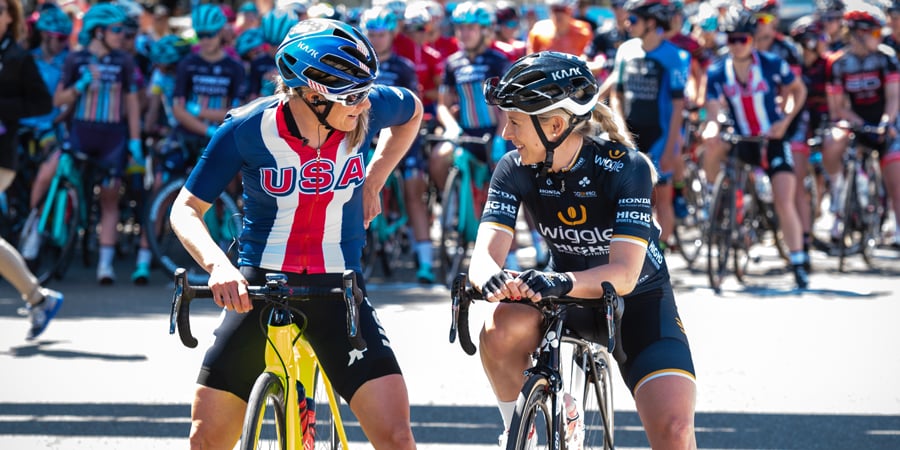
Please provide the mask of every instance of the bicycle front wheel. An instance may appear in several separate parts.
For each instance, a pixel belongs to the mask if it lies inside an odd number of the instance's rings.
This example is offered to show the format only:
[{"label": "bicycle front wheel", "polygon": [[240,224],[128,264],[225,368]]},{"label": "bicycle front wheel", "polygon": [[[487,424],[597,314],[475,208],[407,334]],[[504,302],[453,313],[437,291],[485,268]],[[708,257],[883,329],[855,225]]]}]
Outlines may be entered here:
[{"label": "bicycle front wheel", "polygon": [[614,418],[611,357],[606,351],[599,351],[593,353],[593,366],[587,371],[584,392],[582,396],[583,404],[585,432],[583,449],[596,449],[611,450],[614,446]]},{"label": "bicycle front wheel", "polygon": [[[209,278],[205,270],[198,265],[183,246],[171,227],[169,219],[172,206],[186,180],[181,178],[170,181],[155,194],[149,207],[144,222],[147,240],[156,261],[160,263],[162,269],[167,276],[171,275],[179,267],[187,269],[189,283],[205,285]],[[236,250],[232,244],[241,231],[242,226],[240,212],[235,202],[227,193],[222,192],[204,216],[204,221],[211,236],[227,255],[234,262]]]},{"label": "bicycle front wheel", "polygon": [[342,448],[337,430],[337,425],[335,417],[330,408],[330,398],[334,398],[337,406],[339,403],[339,397],[332,389],[331,393],[325,383],[324,374],[320,367],[316,367],[314,391],[312,397],[314,401],[312,405],[314,416],[314,441],[316,450],[337,450]]},{"label": "bicycle front wheel", "polygon": [[696,260],[704,244],[704,236],[707,228],[709,209],[709,195],[706,187],[705,176],[695,162],[688,160],[686,169],[685,184],[683,195],[687,210],[687,215],[681,218],[677,218],[673,232],[680,253],[686,262],[690,269]]},{"label": "bicycle front wheel", "polygon": [[258,377],[251,391],[243,424],[240,446],[240,450],[260,450],[264,449],[275,450],[286,450],[285,401],[285,390],[281,379],[273,373],[265,372]]},{"label": "bicycle front wheel", "polygon": [[550,448],[551,440],[555,438],[563,439],[565,432],[561,422],[560,429],[553,431],[553,420],[554,414],[549,403],[550,389],[549,381],[541,375],[533,375],[526,382],[517,400],[514,414],[507,437],[506,450],[523,450],[535,448]]},{"label": "bicycle front wheel", "polygon": [[728,266],[732,243],[732,229],[735,225],[735,201],[733,183],[731,179],[721,174],[714,189],[714,196],[710,211],[711,222],[709,226],[707,239],[708,249],[707,257],[708,261],[707,271],[711,287],[717,293],[721,293],[722,282],[728,272]]}]

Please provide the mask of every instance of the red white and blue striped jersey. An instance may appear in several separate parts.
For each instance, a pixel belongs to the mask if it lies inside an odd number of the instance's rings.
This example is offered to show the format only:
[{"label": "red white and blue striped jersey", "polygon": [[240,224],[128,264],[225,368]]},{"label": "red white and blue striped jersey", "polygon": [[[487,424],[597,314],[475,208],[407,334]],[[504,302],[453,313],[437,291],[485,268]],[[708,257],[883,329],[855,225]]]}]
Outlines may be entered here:
[{"label": "red white and blue striped jersey", "polygon": [[775,101],[780,87],[791,84],[795,80],[795,75],[788,63],[772,53],[753,51],[749,76],[745,83],[740,82],[735,75],[733,59],[730,54],[713,63],[708,70],[707,91],[707,99],[720,101],[724,98],[728,105],[731,118],[742,135],[757,136],[767,133],[773,122],[780,120],[783,116]]},{"label": "red white and blue striped jersey", "polygon": [[369,129],[361,145],[350,149],[346,133],[334,130],[317,151],[291,132],[285,117],[287,101],[281,96],[263,97],[245,106],[232,110],[213,137],[190,176],[185,186],[192,194],[209,203],[219,195],[238,172],[242,174],[243,194],[243,228],[240,234],[238,265],[295,273],[341,272],[346,269],[360,270],[361,251],[366,242],[363,221],[362,185],[365,179],[366,162],[364,157],[372,139],[381,129],[406,123],[414,115],[415,101],[412,93],[405,89],[376,85],[370,96]]}]

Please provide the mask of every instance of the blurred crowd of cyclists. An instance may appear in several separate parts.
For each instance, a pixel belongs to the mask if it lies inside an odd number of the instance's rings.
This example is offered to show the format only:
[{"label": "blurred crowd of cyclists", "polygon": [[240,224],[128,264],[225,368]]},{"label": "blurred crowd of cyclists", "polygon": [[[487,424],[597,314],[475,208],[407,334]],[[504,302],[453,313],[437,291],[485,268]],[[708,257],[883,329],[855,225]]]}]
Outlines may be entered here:
[{"label": "blurred crowd of cyclists", "polygon": [[[780,0],[614,0],[600,7],[581,0],[548,0],[536,6],[507,2],[442,2],[430,0],[376,0],[359,8],[307,0],[282,2],[249,1],[238,4],[197,3],[172,5],[121,0],[92,3],[47,0],[22,11],[27,29],[19,43],[30,51],[54,103],[51,113],[22,120],[18,131],[20,160],[34,163],[18,172],[31,183],[29,208],[37,207],[55,172],[63,139],[111,173],[98,185],[100,210],[97,280],[112,283],[125,180],[132,176],[149,191],[164,180],[140,177],[155,164],[172,165],[173,154],[155,154],[159,141],[175,142],[195,159],[230,109],[275,92],[275,50],[296,22],[311,17],[336,19],[361,28],[379,55],[379,83],[406,87],[418,92],[427,112],[426,131],[451,136],[492,136],[486,144],[463,144],[471,152],[489,163],[513,148],[500,137],[507,120],[501,110],[487,105],[482,90],[483,81],[500,75],[519,57],[546,49],[581,55],[603,85],[603,94],[633,132],[640,149],[650,155],[662,175],[656,191],[656,213],[662,229],[661,243],[668,244],[676,221],[685,216],[683,163],[691,155],[705,148],[706,182],[712,187],[722,159],[718,112],[722,112],[741,135],[768,135],[769,143],[747,149],[750,159],[768,173],[797,285],[807,286],[813,224],[801,198],[810,161],[821,161],[822,177],[834,193],[841,187],[842,157],[850,131],[832,124],[837,120],[882,126],[885,135],[869,136],[869,146],[878,151],[892,210],[900,210],[900,154],[891,144],[896,133],[899,73],[895,51],[900,44],[900,1],[817,0],[815,13],[783,25]],[[433,282],[433,243],[428,233],[434,216],[422,198],[431,185],[440,192],[452,161],[453,145],[448,142],[430,147],[423,141],[412,147],[399,169],[407,184],[410,244],[420,282]],[[144,240],[135,239],[133,282],[147,283],[153,258]],[[684,147],[687,123],[696,122],[699,147]],[[545,262],[547,253],[538,230],[531,231],[539,262]],[[26,239],[15,240],[26,261],[35,256]],[[900,247],[900,232],[886,232],[887,244]],[[811,152],[807,139],[824,135],[823,144]],[[518,268],[514,250],[507,261],[508,268]]]}]

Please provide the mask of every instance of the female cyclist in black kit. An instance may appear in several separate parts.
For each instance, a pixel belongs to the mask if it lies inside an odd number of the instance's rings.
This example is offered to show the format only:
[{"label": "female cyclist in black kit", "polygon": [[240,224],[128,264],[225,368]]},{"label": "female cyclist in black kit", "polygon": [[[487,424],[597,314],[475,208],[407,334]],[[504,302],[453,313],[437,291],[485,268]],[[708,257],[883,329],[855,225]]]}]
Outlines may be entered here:
[{"label": "female cyclist in black kit", "polygon": [[[695,381],[691,353],[677,311],[666,265],[658,246],[659,229],[652,220],[651,195],[655,173],[648,159],[635,150],[621,123],[606,106],[598,102],[598,84],[585,63],[572,55],[543,51],[517,60],[501,79],[488,80],[484,86],[487,100],[507,112],[509,119],[502,136],[513,143],[517,151],[506,154],[495,168],[472,259],[469,278],[491,302],[508,299],[537,301],[544,295],[601,298],[601,282],[609,280],[626,300],[621,327],[626,361],[619,361],[620,370],[633,395],[652,449],[685,449],[697,447],[694,434]],[[530,355],[539,344],[541,314],[533,308],[513,303],[501,303],[486,322],[480,337],[482,363],[498,401],[505,425],[508,429],[517,396],[524,382],[523,372],[530,364]],[[553,256],[547,271],[528,270],[519,274],[504,271],[501,267],[511,243],[518,209],[522,203],[532,215]],[[599,310],[581,309],[569,312],[569,326],[584,337],[605,336],[605,318]]]}]

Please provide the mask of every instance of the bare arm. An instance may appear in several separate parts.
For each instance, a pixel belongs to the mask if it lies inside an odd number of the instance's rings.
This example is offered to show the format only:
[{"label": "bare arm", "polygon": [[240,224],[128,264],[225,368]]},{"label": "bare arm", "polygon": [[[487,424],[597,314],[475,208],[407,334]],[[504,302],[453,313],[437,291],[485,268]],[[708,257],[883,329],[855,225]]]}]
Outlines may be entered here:
[{"label": "bare arm", "polygon": [[187,111],[185,107],[185,98],[181,97],[175,97],[173,100],[173,113],[177,121],[186,129],[196,134],[202,135],[206,135],[207,127],[200,118],[203,114],[203,110],[197,118]]},{"label": "bare arm", "polygon": [[568,295],[581,298],[599,298],[604,294],[601,284],[604,280],[612,283],[619,295],[625,295],[631,293],[634,289],[640,276],[648,249],[630,242],[616,241],[610,244],[610,255],[608,264],[599,266],[583,271],[569,273],[573,280],[573,288]]}]

